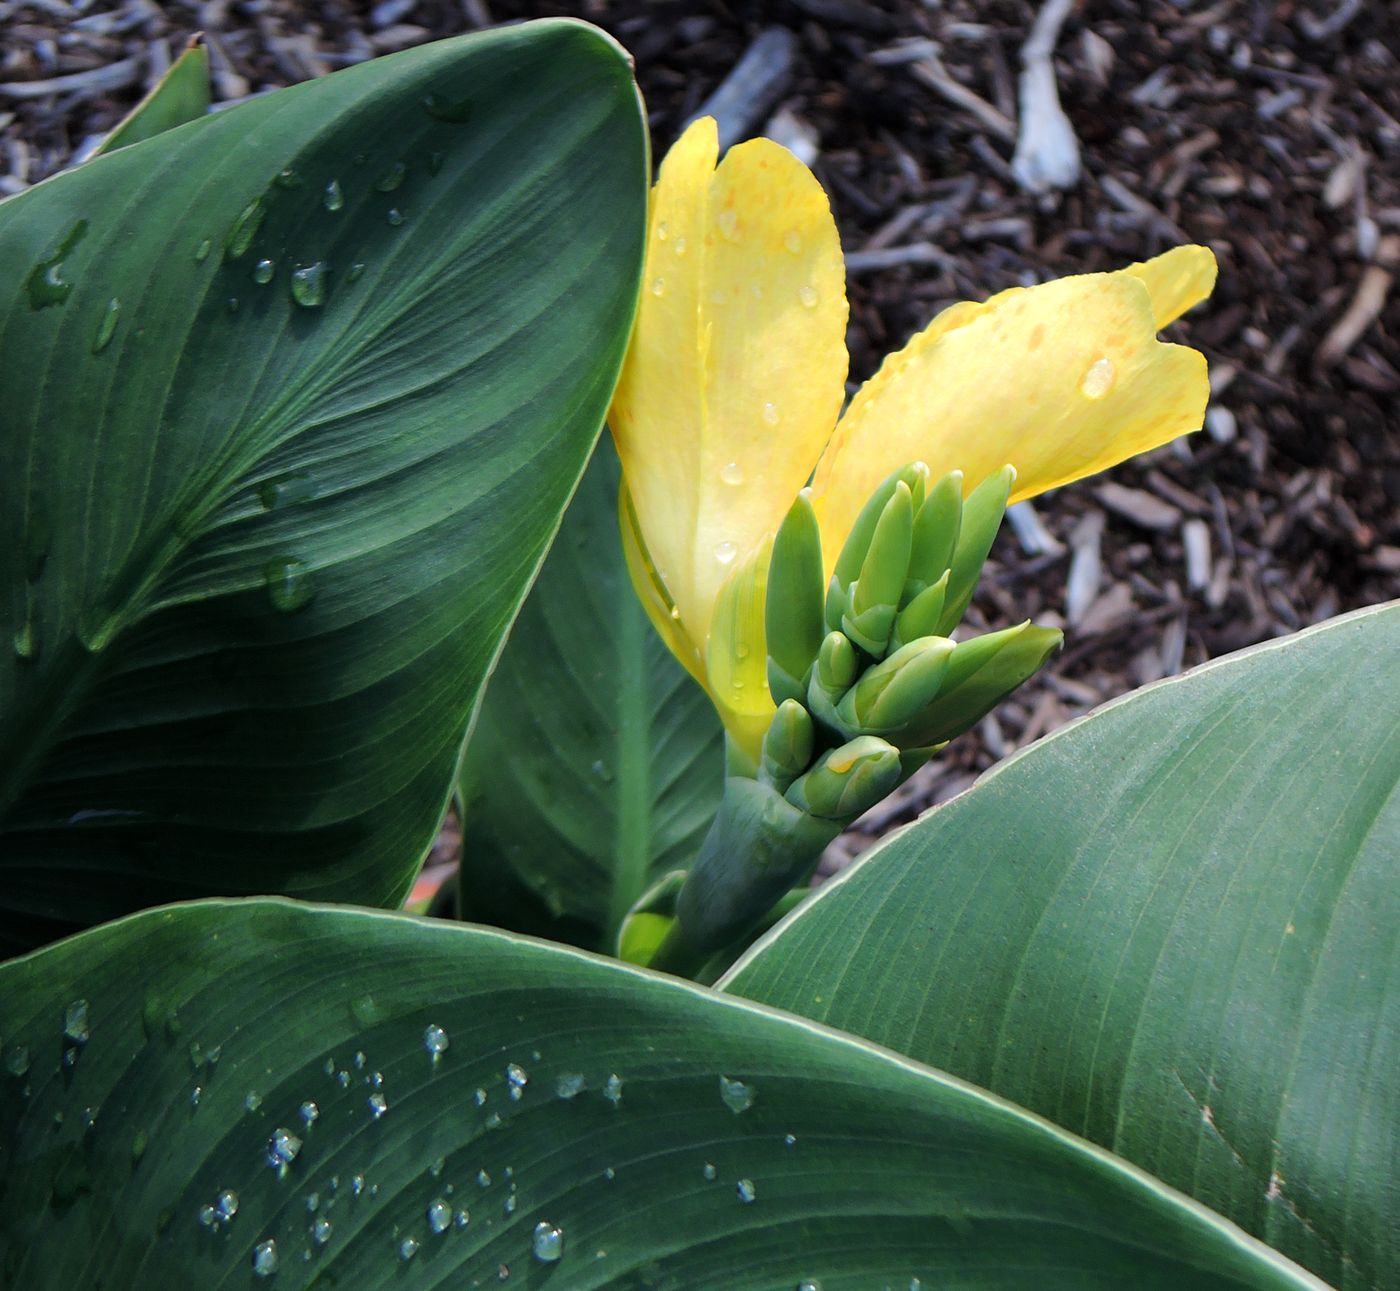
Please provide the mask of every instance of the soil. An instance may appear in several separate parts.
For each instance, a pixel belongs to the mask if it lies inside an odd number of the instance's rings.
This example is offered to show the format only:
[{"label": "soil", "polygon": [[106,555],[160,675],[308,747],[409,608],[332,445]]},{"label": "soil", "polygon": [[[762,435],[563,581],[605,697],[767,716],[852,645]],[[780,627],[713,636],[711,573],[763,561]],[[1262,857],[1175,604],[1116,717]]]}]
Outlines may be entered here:
[{"label": "soil", "polygon": [[559,14],[583,15],[611,32],[635,54],[658,157],[764,32],[781,28],[780,56],[761,80],[752,130],[809,143],[853,263],[850,279],[852,378],[860,381],[946,303],[1075,272],[1113,268],[1190,240],[1212,246],[1222,269],[1213,300],[1170,330],[1211,358],[1213,397],[1206,432],[1042,499],[1003,532],[972,614],[991,627],[1030,617],[1066,626],[1067,648],[1050,669],[868,818],[841,846],[851,853],[892,824],[962,789],[987,765],[1109,697],[1219,655],[1400,594],[1400,182],[1400,17],[1391,4],[1360,0],[1087,0],[1074,6],[1059,35],[1053,64],[1059,96],[1082,149],[1083,175],[1068,192],[1025,193],[1012,176],[1020,52],[1039,6],[1017,0],[778,0],[749,4],[696,0],[595,0],[573,5],[530,0],[384,0],[380,4],[202,3],[0,3],[0,193],[15,193],[65,165],[119,119],[195,30],[210,35],[217,99],[238,98],[398,48],[496,22]]}]

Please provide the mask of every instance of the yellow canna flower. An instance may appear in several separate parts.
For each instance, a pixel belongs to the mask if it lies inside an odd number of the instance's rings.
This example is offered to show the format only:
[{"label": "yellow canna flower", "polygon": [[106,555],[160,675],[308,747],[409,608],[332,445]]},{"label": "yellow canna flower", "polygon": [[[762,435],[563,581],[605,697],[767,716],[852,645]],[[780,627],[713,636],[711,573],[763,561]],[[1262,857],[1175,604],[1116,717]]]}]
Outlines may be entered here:
[{"label": "yellow canna flower", "polygon": [[863,502],[890,472],[913,460],[928,462],[935,477],[959,468],[967,492],[1008,462],[1018,471],[1012,502],[1083,477],[1201,427],[1208,391],[1205,359],[1198,351],[1156,340],[1158,330],[1210,294],[1217,270],[1210,250],[1189,245],[1116,272],[1081,275],[950,307],[883,365],[842,411],[846,377],[844,263],[828,201],[814,175],[787,150],[763,138],[735,146],[719,164],[716,125],[708,117],[693,123],[665,157],[652,195],[646,264],[638,318],[608,419],[624,466],[620,514],[629,572],[649,615],[671,649],[710,694],[736,747],[753,759],[775,708],[766,689],[763,612],[771,540],[797,493],[810,480],[828,573]]}]

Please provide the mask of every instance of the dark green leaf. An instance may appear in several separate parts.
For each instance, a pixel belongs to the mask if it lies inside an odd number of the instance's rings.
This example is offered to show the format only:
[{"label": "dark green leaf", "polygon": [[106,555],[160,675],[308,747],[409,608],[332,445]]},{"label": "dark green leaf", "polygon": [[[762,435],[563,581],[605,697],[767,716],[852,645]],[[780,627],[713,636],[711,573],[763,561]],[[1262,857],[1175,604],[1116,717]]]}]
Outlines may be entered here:
[{"label": "dark green leaf", "polygon": [[437,825],[478,689],[585,461],[610,396],[634,307],[643,233],[647,146],[625,55],[592,27],[567,22],[523,26],[423,47],[258,99],[92,161],[0,207],[1,348],[8,380],[0,407],[0,745],[0,950],[24,947],[144,904],[200,894],[278,891],[392,904],[401,899]]},{"label": "dark green leaf", "polygon": [[519,884],[555,917],[584,925],[564,930],[595,947],[610,946],[623,914],[659,874],[690,865],[719,803],[724,776],[722,728],[706,695],[675,661],[647,620],[626,573],[617,519],[618,462],[609,439],[600,444],[533,590],[523,606],[489,686],[468,749],[462,777],[465,917],[535,931],[546,930],[528,911],[529,901],[499,901],[501,882]]},{"label": "dark green leaf", "polygon": [[201,37],[196,36],[150,91],[101,143],[93,155],[101,155],[144,140],[203,116],[210,108],[209,53]]},{"label": "dark green leaf", "polygon": [[1400,1287],[1400,1081],[1400,606],[1372,609],[1200,669],[1109,706],[1006,763],[970,792],[895,836],[799,912],[730,975],[728,989],[853,1031],[987,1087],[1109,1148],[1196,1197],[1342,1288]]},{"label": "dark green leaf", "polygon": [[[1145,1288],[1160,1291],[1317,1287],[1317,1283],[1218,1219],[1095,1148],[961,1084],[837,1034],[688,984],[510,935],[378,912],[319,909],[269,901],[208,902],[141,913],[0,968],[0,1022],[8,1065],[0,1111],[0,1283],[33,1291],[138,1287],[403,1288],[528,1286],[790,1291],[806,1280],[828,1288]],[[280,1271],[266,1282],[254,1275],[255,1252],[275,1241]],[[546,1262],[533,1250],[559,1228],[563,1257]],[[223,1192],[236,1193],[236,1215],[218,1218]]]}]

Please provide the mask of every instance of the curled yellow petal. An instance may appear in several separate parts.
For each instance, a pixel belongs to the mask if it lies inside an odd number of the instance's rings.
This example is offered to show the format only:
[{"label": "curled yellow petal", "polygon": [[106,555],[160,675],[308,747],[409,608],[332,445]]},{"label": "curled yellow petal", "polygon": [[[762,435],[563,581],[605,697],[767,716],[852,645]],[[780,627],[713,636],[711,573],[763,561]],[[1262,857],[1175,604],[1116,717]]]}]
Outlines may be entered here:
[{"label": "curled yellow petal", "polygon": [[1216,282],[1217,268],[1215,257],[1209,249],[1201,246],[1189,245],[1175,248],[1150,260],[1133,264],[1121,271],[1139,278],[1147,288],[1152,303],[1156,327],[1160,330],[1209,296]]},{"label": "curled yellow petal", "polygon": [[844,266],[826,195],[810,171],[779,145],[759,139],[732,148],[716,169],[718,146],[714,121],[705,118],[690,127],[665,158],[651,202],[646,265],[638,317],[609,418],[645,549],[690,641],[704,647],[716,594],[739,560],[775,531],[829,435],[843,399],[846,368]]},{"label": "curled yellow petal", "polygon": [[757,766],[763,736],[776,710],[767,686],[765,637],[765,608],[768,570],[772,549],[771,538],[736,563],[716,597],[706,652],[707,688],[733,744]]},{"label": "curled yellow petal", "polygon": [[906,462],[924,460],[936,475],[961,468],[969,490],[1007,462],[1017,469],[1013,502],[1093,473],[1201,427],[1208,392],[1205,358],[1194,350],[1157,341],[1158,318],[1190,299],[1202,286],[1202,274],[1186,275],[1180,259],[1159,272],[1152,262],[1114,273],[1070,277],[1027,289],[1013,289],[955,315],[950,326],[939,320],[889,359],[851,402],[817,468],[812,492],[827,552],[837,551],[864,501],[883,478]]}]

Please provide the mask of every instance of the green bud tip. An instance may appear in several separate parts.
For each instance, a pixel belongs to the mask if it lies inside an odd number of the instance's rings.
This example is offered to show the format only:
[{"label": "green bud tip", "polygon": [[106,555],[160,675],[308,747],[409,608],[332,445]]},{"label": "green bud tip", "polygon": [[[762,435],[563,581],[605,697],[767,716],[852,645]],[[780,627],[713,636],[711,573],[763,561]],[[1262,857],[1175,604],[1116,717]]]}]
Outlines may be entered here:
[{"label": "green bud tip", "polygon": [[793,784],[786,794],[788,801],[810,815],[826,820],[849,821],[885,797],[898,783],[900,772],[899,751],[879,737],[861,736],[825,754],[815,766]]},{"label": "green bud tip", "polygon": [[803,489],[794,501],[776,535],[770,560],[765,607],[765,627],[771,689],[775,700],[801,695],[801,683],[821,646],[824,632],[823,565],[820,532],[810,498],[810,489]]},{"label": "green bud tip", "polygon": [[817,660],[816,679],[823,688],[833,696],[844,692],[855,679],[858,663],[854,647],[849,639],[842,632],[830,632],[821,644]]},{"label": "green bud tip", "polygon": [[791,698],[780,703],[762,742],[761,772],[764,778],[781,790],[786,789],[807,767],[811,761],[814,744],[814,731],[811,717],[802,704]]}]

